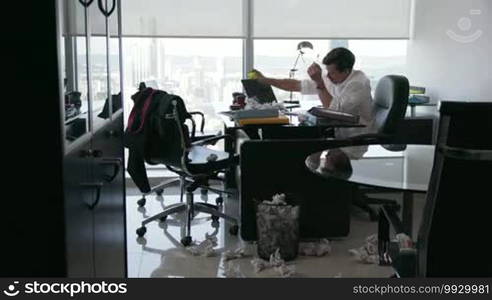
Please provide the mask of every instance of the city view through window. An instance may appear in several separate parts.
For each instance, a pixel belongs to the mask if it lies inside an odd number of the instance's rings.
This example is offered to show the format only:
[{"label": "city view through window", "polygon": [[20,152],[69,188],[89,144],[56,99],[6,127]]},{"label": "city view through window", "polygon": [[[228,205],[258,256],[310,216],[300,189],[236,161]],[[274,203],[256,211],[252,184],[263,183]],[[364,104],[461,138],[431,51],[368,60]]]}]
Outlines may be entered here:
[{"label": "city view through window", "polygon": [[[138,83],[143,82],[149,85],[183,97],[189,111],[198,110],[206,115],[206,130],[210,132],[218,132],[223,126],[216,112],[227,110],[232,101],[232,92],[242,92],[242,39],[147,38],[123,38],[123,61],[125,100],[125,111],[128,115],[133,105],[130,96],[137,91]],[[314,61],[321,63],[324,56],[332,48],[342,46],[347,47],[353,51],[357,58],[355,68],[364,71],[370,79],[373,90],[380,77],[389,74],[398,74],[405,75],[407,40],[309,40],[313,45],[313,50],[305,51],[297,63],[294,78],[299,79],[307,78],[306,68]],[[297,45],[300,41],[294,40],[254,40],[254,66],[266,75],[279,78],[288,78],[298,54]],[[274,89],[276,95],[279,100],[286,100],[290,98],[290,93]],[[293,97],[301,100],[317,100],[294,94]]]}]

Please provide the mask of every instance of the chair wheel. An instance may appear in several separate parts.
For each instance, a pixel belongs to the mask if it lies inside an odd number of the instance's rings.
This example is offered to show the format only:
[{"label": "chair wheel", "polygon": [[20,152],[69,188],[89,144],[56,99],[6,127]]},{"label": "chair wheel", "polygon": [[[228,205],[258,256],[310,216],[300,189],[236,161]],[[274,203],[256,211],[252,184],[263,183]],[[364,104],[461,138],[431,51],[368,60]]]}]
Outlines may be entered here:
[{"label": "chair wheel", "polygon": [[217,197],[215,201],[218,206],[221,206],[222,205],[224,201],[222,197]]},{"label": "chair wheel", "polygon": [[162,189],[157,189],[159,190],[155,190],[156,195],[161,196],[163,194],[164,190]]},{"label": "chair wheel", "polygon": [[201,194],[204,195],[208,194],[208,190],[203,188],[201,190]]},{"label": "chair wheel", "polygon": [[212,215],[211,218],[213,222],[218,222],[219,221],[219,217],[217,216]]},{"label": "chair wheel", "polygon": [[142,198],[141,199],[137,201],[137,203],[139,207],[143,207],[146,203],[146,199],[144,197]]},{"label": "chair wheel", "polygon": [[229,232],[230,234],[235,236],[237,235],[239,230],[239,226],[237,225],[232,225],[234,226],[230,227]]},{"label": "chair wheel", "polygon": [[165,222],[167,219],[167,215],[165,216],[163,216],[159,218],[160,223],[161,222]]},{"label": "chair wheel", "polygon": [[143,237],[145,235],[146,231],[146,227],[143,226],[141,227],[136,230],[136,232],[139,237]]},{"label": "chair wheel", "polygon": [[187,246],[191,245],[192,240],[191,236],[185,236],[185,237],[181,239],[181,244],[182,242],[183,246],[187,247]]}]

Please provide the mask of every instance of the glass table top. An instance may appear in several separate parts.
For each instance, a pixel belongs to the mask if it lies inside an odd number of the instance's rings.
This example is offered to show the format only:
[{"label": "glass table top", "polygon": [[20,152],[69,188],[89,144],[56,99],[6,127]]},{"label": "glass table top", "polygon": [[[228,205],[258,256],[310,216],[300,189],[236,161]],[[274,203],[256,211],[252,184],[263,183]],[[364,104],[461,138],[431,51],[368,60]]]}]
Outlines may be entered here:
[{"label": "glass table top", "polygon": [[[337,148],[316,153],[307,157],[306,162],[306,166],[314,173],[324,177],[339,179],[358,184],[370,186],[406,191],[423,192],[427,191],[434,158],[434,145],[401,145],[404,150],[390,151],[379,145],[370,145],[367,150],[360,159],[350,159],[343,153],[350,153],[353,147],[347,147]],[[344,152],[340,155],[337,155],[340,151]],[[340,162],[333,164],[333,160]]]}]

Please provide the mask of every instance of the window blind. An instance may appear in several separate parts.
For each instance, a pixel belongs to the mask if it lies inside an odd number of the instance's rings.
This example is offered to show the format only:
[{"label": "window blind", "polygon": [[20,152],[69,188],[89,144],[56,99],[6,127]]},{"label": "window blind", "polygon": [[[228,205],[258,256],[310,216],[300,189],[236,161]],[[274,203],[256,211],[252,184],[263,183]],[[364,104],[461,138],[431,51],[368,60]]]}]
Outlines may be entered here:
[{"label": "window blind", "polygon": [[122,21],[123,19],[122,32],[123,36],[143,36],[149,37],[156,36],[175,37],[179,36],[200,37],[214,36],[215,37],[243,37],[242,11],[243,5],[243,0],[133,0],[121,0],[122,10]]},{"label": "window blind", "polygon": [[253,4],[253,37],[258,38],[325,38],[329,39],[386,38],[409,38],[410,30],[411,0],[290,0],[255,0]]}]

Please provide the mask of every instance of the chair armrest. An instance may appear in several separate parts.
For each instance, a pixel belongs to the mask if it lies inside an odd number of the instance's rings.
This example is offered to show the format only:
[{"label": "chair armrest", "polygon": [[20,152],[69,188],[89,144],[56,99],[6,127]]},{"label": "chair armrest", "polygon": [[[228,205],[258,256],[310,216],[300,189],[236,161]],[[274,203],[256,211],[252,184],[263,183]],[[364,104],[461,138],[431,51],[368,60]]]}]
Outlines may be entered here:
[{"label": "chair armrest", "polygon": [[203,113],[198,111],[193,111],[188,113],[193,116],[193,115],[197,115],[201,116],[200,132],[203,134],[204,130],[205,122],[205,117]]},{"label": "chair armrest", "polygon": [[204,139],[191,143],[191,145],[196,146],[203,146],[217,141],[223,139],[232,139],[232,136],[228,135],[218,135],[220,136],[216,136],[209,138]]},{"label": "chair armrest", "polygon": [[190,138],[193,139],[195,138],[196,130],[196,124],[193,118],[187,118],[187,120],[190,120],[192,124],[192,130],[191,128]]}]

